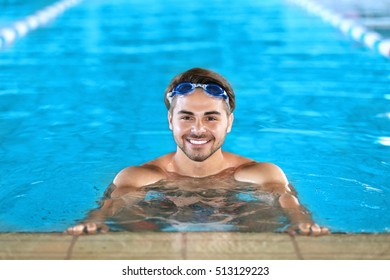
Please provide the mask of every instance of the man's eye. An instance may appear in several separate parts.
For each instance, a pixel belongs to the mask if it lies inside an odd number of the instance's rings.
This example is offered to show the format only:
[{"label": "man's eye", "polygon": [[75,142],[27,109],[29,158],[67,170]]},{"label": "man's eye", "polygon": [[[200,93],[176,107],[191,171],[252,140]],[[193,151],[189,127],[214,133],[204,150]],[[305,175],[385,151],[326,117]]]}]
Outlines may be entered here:
[{"label": "man's eye", "polygon": [[192,119],[191,116],[183,116],[179,119],[184,120],[191,120]]},{"label": "man's eye", "polygon": [[208,122],[209,121],[215,121],[218,119],[215,117],[210,116],[206,118]]}]

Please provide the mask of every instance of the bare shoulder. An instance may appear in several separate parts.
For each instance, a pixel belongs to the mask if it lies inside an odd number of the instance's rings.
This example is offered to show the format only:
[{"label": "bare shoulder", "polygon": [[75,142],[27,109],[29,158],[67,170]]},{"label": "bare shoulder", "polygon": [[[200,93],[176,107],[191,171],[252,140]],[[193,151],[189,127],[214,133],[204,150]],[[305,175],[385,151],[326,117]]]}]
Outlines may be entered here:
[{"label": "bare shoulder", "polygon": [[242,165],[238,167],[234,175],[234,176],[237,181],[248,182],[264,186],[270,186],[273,188],[277,188],[272,190],[282,193],[290,190],[288,186],[288,181],[286,176],[280,167],[272,163],[264,162],[253,162],[253,161]]},{"label": "bare shoulder", "polygon": [[152,164],[146,164],[139,166],[133,166],[125,168],[118,173],[114,179],[113,184],[118,188],[138,188],[155,183],[161,180],[166,178],[165,172],[158,167]]},{"label": "bare shoulder", "polygon": [[264,162],[249,162],[238,167],[235,173],[235,179],[239,181],[243,181],[248,182],[259,184],[270,183],[288,183],[287,179],[284,173],[281,168],[276,165],[272,163]]},{"label": "bare shoulder", "polygon": [[224,151],[223,153],[225,160],[228,164],[230,167],[234,167],[236,168],[250,163],[254,163],[255,161],[249,158],[236,154]]}]

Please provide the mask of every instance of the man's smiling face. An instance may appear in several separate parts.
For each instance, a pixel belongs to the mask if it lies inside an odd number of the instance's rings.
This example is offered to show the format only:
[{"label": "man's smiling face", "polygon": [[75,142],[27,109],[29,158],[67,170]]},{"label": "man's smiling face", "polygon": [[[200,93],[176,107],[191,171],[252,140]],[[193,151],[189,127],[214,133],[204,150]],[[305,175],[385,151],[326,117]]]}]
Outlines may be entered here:
[{"label": "man's smiling face", "polygon": [[174,138],[177,145],[184,154],[193,161],[201,162],[207,159],[220,149],[225,139],[227,133],[230,132],[233,120],[233,114],[230,113],[225,102],[222,98],[213,97],[205,93],[202,88],[197,88],[190,94],[183,96],[178,96],[173,104],[173,108],[168,114],[169,125],[173,133]]}]

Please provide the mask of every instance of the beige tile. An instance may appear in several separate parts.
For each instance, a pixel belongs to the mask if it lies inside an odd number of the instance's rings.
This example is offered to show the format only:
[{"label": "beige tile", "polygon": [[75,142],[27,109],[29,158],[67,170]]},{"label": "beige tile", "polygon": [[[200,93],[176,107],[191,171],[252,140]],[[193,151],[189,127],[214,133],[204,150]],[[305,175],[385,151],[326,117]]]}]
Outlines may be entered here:
[{"label": "beige tile", "polygon": [[117,233],[111,233],[89,236],[80,236],[74,246],[70,256],[71,259],[143,259],[181,259],[183,254],[182,238],[180,233],[143,233],[119,232]]},{"label": "beige tile", "polygon": [[186,247],[185,256],[188,259],[297,259],[297,256],[294,250],[294,247],[291,241],[291,237],[285,234],[259,233],[218,233],[214,232],[212,233],[186,233],[185,238]]},{"label": "beige tile", "polygon": [[108,259],[300,259],[390,259],[390,234],[357,234],[353,235],[343,234],[337,234],[321,237],[304,237],[298,236],[293,238],[285,234],[261,233],[235,233],[231,232],[189,233],[142,233],[120,232],[88,236],[74,237],[56,233],[43,234],[39,233],[0,233],[0,259],[18,260],[27,259]]},{"label": "beige tile", "polygon": [[60,233],[56,234],[28,233],[0,233],[0,259],[7,260],[30,260],[35,259],[39,260],[54,259],[66,259],[67,253],[72,240],[72,236],[66,236]]},{"label": "beige tile", "polygon": [[295,237],[296,243],[299,251],[303,258],[304,259],[390,259],[390,235],[384,234],[357,234],[353,235],[345,234],[334,234],[329,236],[317,237]]}]

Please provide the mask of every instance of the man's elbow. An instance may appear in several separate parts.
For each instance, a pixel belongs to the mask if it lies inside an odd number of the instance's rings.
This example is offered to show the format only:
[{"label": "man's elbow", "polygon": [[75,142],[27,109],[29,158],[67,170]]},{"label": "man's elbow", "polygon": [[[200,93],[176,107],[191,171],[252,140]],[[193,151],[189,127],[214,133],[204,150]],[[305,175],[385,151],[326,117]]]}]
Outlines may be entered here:
[{"label": "man's elbow", "polygon": [[279,198],[279,202],[282,208],[288,208],[292,209],[300,207],[300,204],[297,198],[291,194],[289,193],[283,193]]}]

